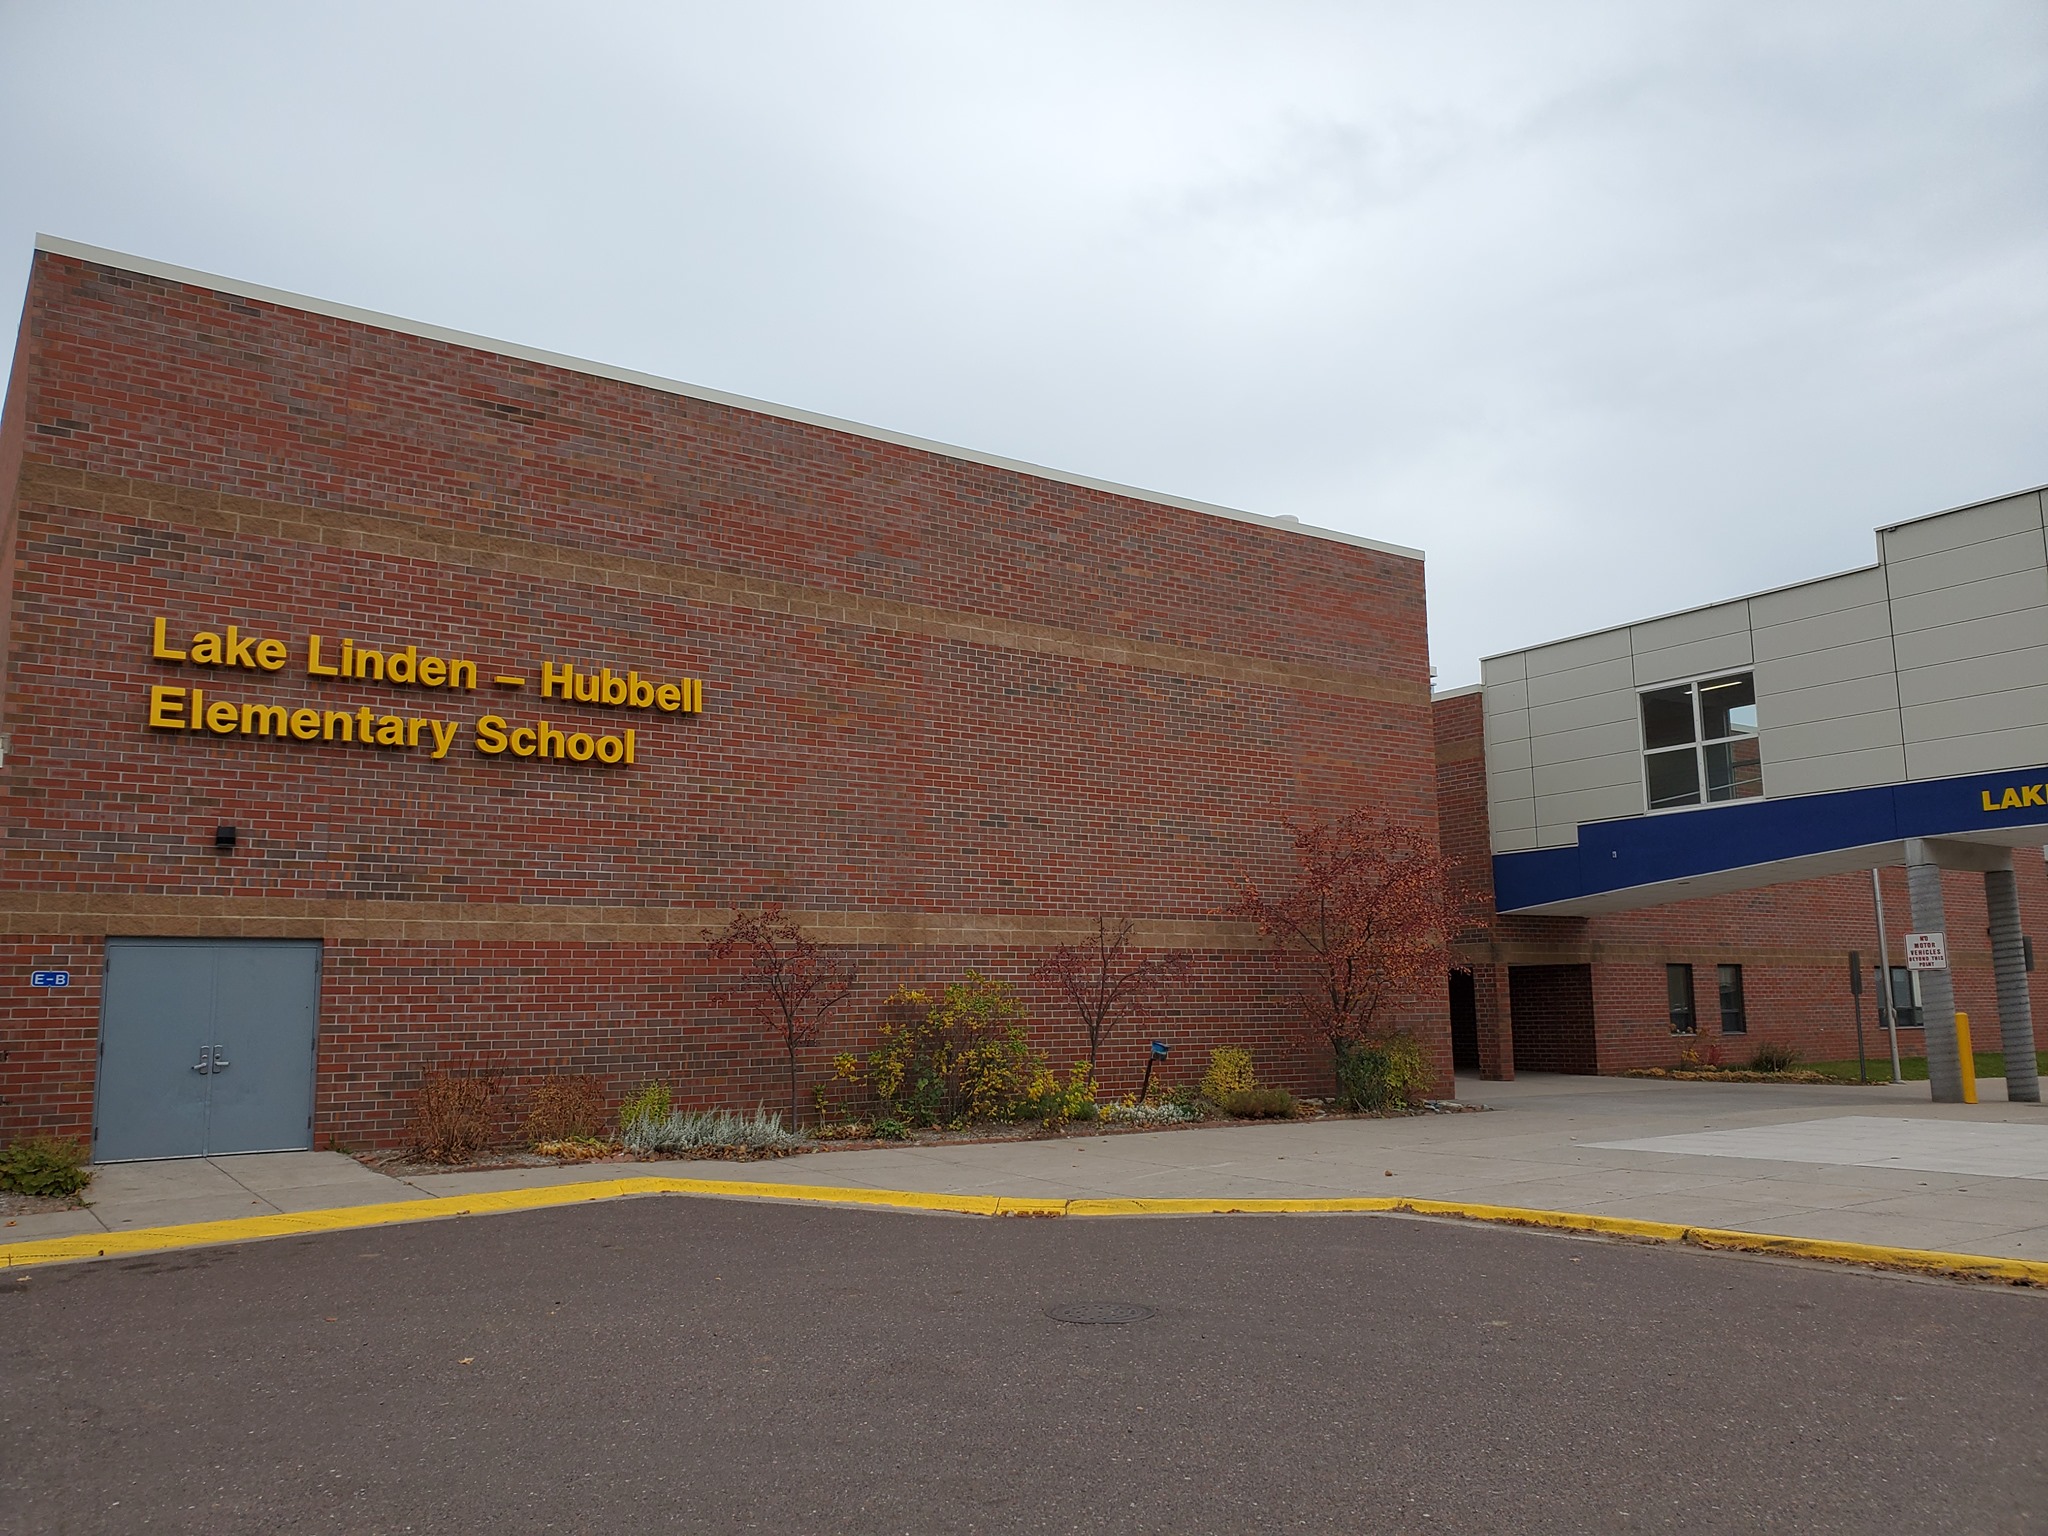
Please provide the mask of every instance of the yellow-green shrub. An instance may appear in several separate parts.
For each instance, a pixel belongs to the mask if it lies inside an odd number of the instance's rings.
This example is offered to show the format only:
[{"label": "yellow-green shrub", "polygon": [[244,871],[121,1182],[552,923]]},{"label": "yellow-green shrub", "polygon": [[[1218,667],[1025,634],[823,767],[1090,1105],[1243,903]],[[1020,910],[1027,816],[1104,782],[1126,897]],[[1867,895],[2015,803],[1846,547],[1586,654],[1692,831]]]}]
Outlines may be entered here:
[{"label": "yellow-green shrub", "polygon": [[1220,1048],[1212,1052],[1210,1062],[1198,1088],[1202,1098],[1219,1105],[1231,1094],[1253,1091],[1258,1087],[1251,1051],[1239,1048]]},{"label": "yellow-green shrub", "polygon": [[1033,1113],[1035,1098],[1048,1082],[1061,1087],[1027,1043],[1022,1005],[1009,983],[971,971],[962,982],[947,986],[936,1000],[922,990],[900,989],[887,1000],[878,1044],[864,1058],[846,1054],[834,1059],[835,1078],[866,1090],[873,1100],[873,1119],[894,1119],[911,1126],[958,1126],[969,1122],[1015,1118]]},{"label": "yellow-green shrub", "polygon": [[1396,1034],[1379,1041],[1360,1042],[1347,1048],[1340,1056],[1337,1077],[1339,1109],[1374,1112],[1403,1108],[1420,1100],[1429,1083],[1428,1066],[1418,1044],[1409,1036]]},{"label": "yellow-green shrub", "polygon": [[1076,1120],[1094,1120],[1097,1110],[1092,1070],[1087,1060],[1076,1060],[1064,1084],[1050,1068],[1040,1067],[1034,1076],[1025,1100],[1018,1107],[1013,1118],[1038,1118],[1048,1129],[1057,1130]]},{"label": "yellow-green shrub", "polygon": [[617,1119],[621,1134],[631,1130],[638,1122],[662,1123],[668,1120],[672,1112],[672,1097],[670,1089],[663,1083],[650,1081],[624,1099],[619,1109]]}]

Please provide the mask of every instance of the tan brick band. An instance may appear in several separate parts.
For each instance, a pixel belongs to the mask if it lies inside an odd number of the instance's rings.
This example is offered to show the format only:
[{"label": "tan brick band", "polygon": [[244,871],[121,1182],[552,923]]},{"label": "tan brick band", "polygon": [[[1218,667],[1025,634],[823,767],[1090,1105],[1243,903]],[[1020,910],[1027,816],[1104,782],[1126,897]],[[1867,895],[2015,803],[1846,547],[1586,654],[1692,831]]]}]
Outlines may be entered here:
[{"label": "tan brick band", "polygon": [[424,517],[300,507],[210,491],[62,468],[31,457],[24,462],[21,502],[210,530],[241,538],[263,538],[535,578],[542,582],[621,590],[796,618],[1199,678],[1416,706],[1429,702],[1426,682],[1153,642],[809,587],[759,577],[434,525]]},{"label": "tan brick band", "polygon": [[[53,937],[155,936],[320,938],[334,940],[695,945],[734,916],[729,909],[249,898],[15,893],[0,895],[0,933]],[[1093,919],[1006,913],[935,913],[908,911],[792,911],[788,914],[816,939],[829,944],[894,948],[1035,947],[1083,941],[1093,933]],[[1262,948],[1265,942],[1252,925],[1228,920],[1185,919],[1137,922],[1133,934],[1140,947],[1238,951]]]}]

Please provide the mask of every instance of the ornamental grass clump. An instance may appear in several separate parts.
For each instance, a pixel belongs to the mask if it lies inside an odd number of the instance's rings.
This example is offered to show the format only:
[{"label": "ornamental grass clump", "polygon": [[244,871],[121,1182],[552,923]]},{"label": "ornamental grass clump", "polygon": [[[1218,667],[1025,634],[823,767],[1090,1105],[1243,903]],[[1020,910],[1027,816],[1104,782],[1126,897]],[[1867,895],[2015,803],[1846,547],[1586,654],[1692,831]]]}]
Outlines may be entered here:
[{"label": "ornamental grass clump", "polygon": [[1200,1111],[1188,1104],[1170,1100],[1146,1102],[1125,1101],[1101,1106],[1099,1113],[1100,1122],[1106,1125],[1155,1126],[1191,1123],[1201,1119]]},{"label": "ornamental grass clump", "polygon": [[637,1153],[684,1157],[723,1158],[737,1160],[788,1155],[805,1147],[809,1140],[802,1132],[785,1128],[781,1114],[758,1109],[749,1115],[726,1110],[675,1111],[663,1119],[640,1118],[623,1127],[623,1140],[628,1149]]},{"label": "ornamental grass clump", "polygon": [[1758,1046],[1749,1060],[1748,1071],[1777,1073],[1789,1071],[1795,1067],[1799,1059],[1797,1050],[1787,1043],[1765,1042]]},{"label": "ornamental grass clump", "polygon": [[1216,1103],[1227,1113],[1237,1118],[1294,1118],[1299,1108],[1294,1098],[1287,1090],[1279,1088],[1252,1088],[1225,1093]]}]

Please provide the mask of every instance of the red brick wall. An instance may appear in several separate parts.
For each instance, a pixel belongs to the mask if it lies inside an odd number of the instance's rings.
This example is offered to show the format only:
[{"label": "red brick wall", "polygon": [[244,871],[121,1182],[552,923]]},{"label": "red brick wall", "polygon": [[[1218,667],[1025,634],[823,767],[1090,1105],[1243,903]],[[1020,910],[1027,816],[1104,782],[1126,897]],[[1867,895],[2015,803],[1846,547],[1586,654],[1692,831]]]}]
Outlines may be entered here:
[{"label": "red brick wall", "polygon": [[[1497,917],[1493,912],[1482,743],[1482,698],[1476,694],[1436,700],[1441,835],[1461,924],[1454,958],[1469,966],[1591,963],[1601,1072],[1670,1065],[1688,1048],[1739,1062],[1765,1041],[1791,1043],[1809,1060],[1848,1060],[1856,1055],[1855,1019],[1846,974],[1848,953],[1859,952],[1866,968],[1877,962],[1877,938],[1869,875],[1856,873],[1582,919]],[[1970,1013],[1979,1047],[1996,1050],[1996,1003],[1981,875],[1953,872],[1944,875],[1944,898],[1958,1007]],[[2026,931],[2048,941],[2048,866],[2034,850],[2021,849],[2014,858]],[[1665,964],[1690,963],[1694,968],[1698,1038],[1674,1037],[1669,1021]],[[1743,965],[1747,1035],[1721,1035],[1715,969],[1722,962]],[[1887,869],[1882,877],[1893,964],[1904,964],[1898,937],[1911,928],[1903,869]],[[1888,1056],[1868,982],[1863,1005],[1866,1047],[1873,1060]],[[2035,973],[2033,998],[2037,1017],[2048,1017],[2048,973]],[[1918,1031],[1901,1031],[1902,1055],[1924,1055]]]},{"label": "red brick wall", "polygon": [[1599,1070],[1592,968],[1581,964],[1516,965],[1509,968],[1510,1015],[1514,1037],[1513,1059],[1516,1071],[1591,1073]]},{"label": "red brick wall", "polygon": [[[1148,943],[1191,947],[1202,958],[1168,1025],[1174,1075],[1197,1073],[1210,1045],[1251,1044],[1274,1081],[1319,1092],[1328,1074],[1320,1053],[1294,1043],[1271,963],[1226,909],[1239,873],[1281,876],[1289,849],[1280,814],[1373,805],[1434,830],[1422,567],[1413,559],[1123,497],[604,379],[40,254],[35,259],[7,431],[23,440],[7,660],[6,844],[0,910],[24,956],[68,955],[79,984],[53,997],[0,987],[0,1136],[33,1127],[83,1133],[97,1023],[96,943],[109,932],[318,936],[326,940],[318,1135],[362,1144],[396,1140],[405,1090],[433,1063],[484,1058],[509,1072],[593,1071],[621,1085],[662,1074],[696,1103],[772,1101],[773,1053],[741,1023],[701,951],[702,929],[736,908],[780,900],[869,961],[850,1042],[894,981],[945,982],[976,960],[1015,980],[1099,912],[1139,918]],[[214,698],[440,717],[465,727],[450,755],[147,730],[148,686],[199,683]],[[536,678],[543,657],[705,680],[704,714],[648,718],[491,686],[499,670]],[[475,658],[484,686],[465,695],[306,676],[306,633]],[[637,728],[639,766],[613,769],[478,756],[469,733],[484,712],[578,730]],[[231,624],[291,642],[283,673],[199,672],[148,656],[153,616],[179,634]],[[1445,1006],[1433,994],[1406,1011],[1450,1080]],[[1038,1028],[1055,1055],[1072,1051],[1040,998]],[[239,828],[235,853],[212,851],[217,824]]]}]

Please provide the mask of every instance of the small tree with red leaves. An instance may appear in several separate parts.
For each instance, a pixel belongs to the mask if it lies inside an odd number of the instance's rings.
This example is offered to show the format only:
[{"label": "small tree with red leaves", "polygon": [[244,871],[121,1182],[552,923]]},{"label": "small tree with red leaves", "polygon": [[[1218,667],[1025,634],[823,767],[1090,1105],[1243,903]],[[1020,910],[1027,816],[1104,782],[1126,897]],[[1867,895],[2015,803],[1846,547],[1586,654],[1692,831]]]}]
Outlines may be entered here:
[{"label": "small tree with red leaves", "polygon": [[1298,956],[1306,961],[1307,975],[1297,988],[1297,1027],[1306,1038],[1326,1041],[1340,1067],[1349,1048],[1376,1036],[1394,1005],[1443,980],[1444,866],[1433,842],[1406,826],[1361,810],[1335,819],[1287,820],[1297,865],[1294,878],[1283,891],[1269,892],[1247,877],[1233,911],[1254,922],[1273,943],[1275,956]]},{"label": "small tree with red leaves", "polygon": [[1187,975],[1191,957],[1175,950],[1148,956],[1137,951],[1132,942],[1134,923],[1129,919],[1096,918],[1094,934],[1079,944],[1060,944],[1035,972],[1039,979],[1050,982],[1087,1035],[1090,1078],[1096,1077],[1100,1049],[1120,1020],[1143,1018],[1148,1003],[1161,989]]},{"label": "small tree with red leaves", "polygon": [[705,931],[714,957],[723,960],[743,954],[752,988],[751,1011],[764,1028],[783,1042],[786,1053],[791,1127],[798,1123],[798,1052],[815,1041],[826,1018],[852,991],[859,969],[852,957],[831,955],[772,902],[756,913],[740,912],[722,929]]}]

